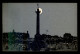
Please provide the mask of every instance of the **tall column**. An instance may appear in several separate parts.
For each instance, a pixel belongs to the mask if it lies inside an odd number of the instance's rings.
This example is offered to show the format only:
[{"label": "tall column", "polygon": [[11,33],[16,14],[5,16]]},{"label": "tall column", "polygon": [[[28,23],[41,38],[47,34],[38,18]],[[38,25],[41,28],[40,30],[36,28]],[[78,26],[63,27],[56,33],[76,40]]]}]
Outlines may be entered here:
[{"label": "tall column", "polygon": [[36,12],[37,16],[36,25],[36,34],[40,34],[40,21],[39,16],[40,18],[39,13],[40,15],[39,7]]}]

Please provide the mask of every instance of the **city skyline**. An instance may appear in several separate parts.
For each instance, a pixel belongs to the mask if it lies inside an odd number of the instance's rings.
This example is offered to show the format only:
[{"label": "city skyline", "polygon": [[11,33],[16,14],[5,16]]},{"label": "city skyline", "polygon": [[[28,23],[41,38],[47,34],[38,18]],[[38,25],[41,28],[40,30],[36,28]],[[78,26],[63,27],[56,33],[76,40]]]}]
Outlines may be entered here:
[{"label": "city skyline", "polygon": [[[48,30],[48,34],[51,35],[58,35],[63,37],[63,34],[66,33],[71,33],[71,35],[76,36],[77,36],[77,4],[75,3],[39,3],[39,7],[42,8],[43,11],[41,15],[40,13],[40,34],[46,34],[46,30]],[[3,3],[2,6],[3,4],[2,9],[2,18],[3,22],[2,20],[3,24],[3,32],[12,32],[14,28],[15,32],[26,32],[26,34],[28,29],[30,36],[30,37],[34,37],[34,36],[36,33],[36,14],[35,12],[37,8],[37,3]]]}]

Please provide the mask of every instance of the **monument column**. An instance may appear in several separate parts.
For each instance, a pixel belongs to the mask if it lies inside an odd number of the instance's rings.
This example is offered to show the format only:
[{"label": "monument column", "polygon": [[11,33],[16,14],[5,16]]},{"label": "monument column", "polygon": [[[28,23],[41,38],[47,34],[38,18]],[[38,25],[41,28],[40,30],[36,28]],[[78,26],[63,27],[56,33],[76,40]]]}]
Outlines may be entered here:
[{"label": "monument column", "polygon": [[38,3],[37,5],[37,9],[36,13],[37,15],[36,26],[36,35],[39,35],[40,33],[40,21],[39,16],[40,18],[39,14],[40,14]]}]

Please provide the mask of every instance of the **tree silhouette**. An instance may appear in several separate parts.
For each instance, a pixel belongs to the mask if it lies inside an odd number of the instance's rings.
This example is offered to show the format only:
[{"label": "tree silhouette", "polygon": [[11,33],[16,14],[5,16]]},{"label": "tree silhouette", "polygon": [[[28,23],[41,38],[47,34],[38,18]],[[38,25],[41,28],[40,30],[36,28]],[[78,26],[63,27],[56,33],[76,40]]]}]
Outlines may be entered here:
[{"label": "tree silhouette", "polygon": [[73,36],[69,33],[65,33],[63,37],[65,42],[69,43],[72,42],[73,38]]}]

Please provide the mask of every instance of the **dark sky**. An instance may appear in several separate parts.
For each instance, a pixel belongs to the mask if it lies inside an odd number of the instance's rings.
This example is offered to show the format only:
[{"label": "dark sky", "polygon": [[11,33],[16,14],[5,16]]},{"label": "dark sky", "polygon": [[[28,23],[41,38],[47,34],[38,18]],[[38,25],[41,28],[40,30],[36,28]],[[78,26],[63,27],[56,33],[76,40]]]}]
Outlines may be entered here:
[{"label": "dark sky", "polygon": [[[46,35],[46,33],[52,35],[56,35],[63,36],[64,33],[71,33],[73,36],[77,36],[77,3],[39,3],[39,7],[42,8],[42,14],[40,14],[40,32],[41,34],[45,33]],[[27,30],[29,31],[31,38],[32,36],[33,38],[36,33],[36,15],[35,11],[37,7],[37,3],[3,3],[2,6],[2,17],[3,23],[2,21],[3,25],[3,32],[12,32],[13,28],[15,31],[16,32],[27,32]],[[48,32],[45,31],[48,30]]]}]

